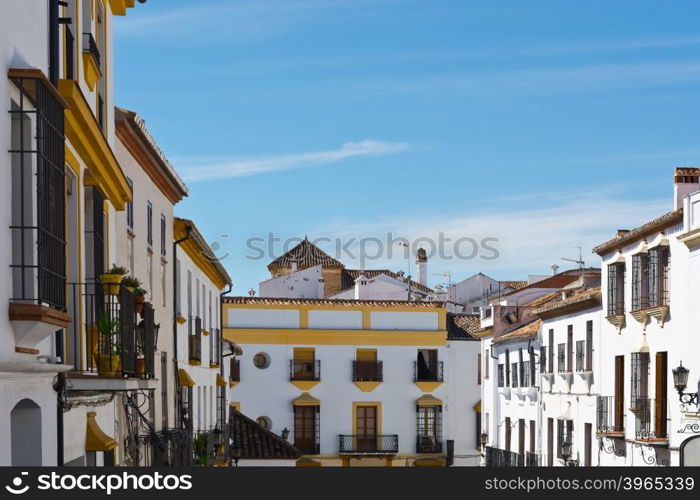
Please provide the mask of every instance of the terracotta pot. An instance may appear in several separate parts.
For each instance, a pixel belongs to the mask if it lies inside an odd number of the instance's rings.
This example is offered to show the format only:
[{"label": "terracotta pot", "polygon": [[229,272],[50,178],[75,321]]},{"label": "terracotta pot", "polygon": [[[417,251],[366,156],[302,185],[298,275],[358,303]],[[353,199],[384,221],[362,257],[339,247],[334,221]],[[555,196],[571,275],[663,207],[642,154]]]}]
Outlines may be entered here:
[{"label": "terracotta pot", "polygon": [[119,295],[120,286],[122,278],[122,275],[118,274],[112,274],[106,273],[100,275],[100,281],[103,285],[103,289],[105,294],[120,296]]},{"label": "terracotta pot", "polygon": [[145,359],[143,358],[137,358],[136,361],[136,374],[139,375],[144,375],[145,373]]},{"label": "terracotta pot", "polygon": [[142,296],[135,296],[134,299],[134,310],[136,314],[142,315],[145,301],[145,296],[141,295]]}]

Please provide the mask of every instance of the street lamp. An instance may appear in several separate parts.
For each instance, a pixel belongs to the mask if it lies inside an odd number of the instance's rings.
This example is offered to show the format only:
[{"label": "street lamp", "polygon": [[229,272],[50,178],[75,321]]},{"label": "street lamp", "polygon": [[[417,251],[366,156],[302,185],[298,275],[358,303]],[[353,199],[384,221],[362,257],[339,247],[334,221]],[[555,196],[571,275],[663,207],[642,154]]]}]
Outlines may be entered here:
[{"label": "street lamp", "polygon": [[235,467],[238,467],[238,463],[241,458],[241,450],[240,445],[236,444],[233,445],[231,452],[231,457],[234,463]]},{"label": "street lamp", "polygon": [[488,438],[489,438],[488,434],[486,432],[482,432],[480,435],[480,440],[482,447],[485,447],[488,442]]},{"label": "street lamp", "polygon": [[286,427],[282,430],[281,435],[282,439],[287,440],[288,440],[289,434],[290,432],[288,428]]},{"label": "street lamp", "polygon": [[682,363],[676,368],[672,370],[674,385],[679,395],[679,400],[683,405],[691,404],[698,405],[698,392],[684,392],[687,386],[689,370],[683,366]]},{"label": "street lamp", "polygon": [[565,463],[565,465],[573,467],[578,465],[578,460],[571,460],[572,452],[572,442],[566,440],[561,443],[561,456]]}]

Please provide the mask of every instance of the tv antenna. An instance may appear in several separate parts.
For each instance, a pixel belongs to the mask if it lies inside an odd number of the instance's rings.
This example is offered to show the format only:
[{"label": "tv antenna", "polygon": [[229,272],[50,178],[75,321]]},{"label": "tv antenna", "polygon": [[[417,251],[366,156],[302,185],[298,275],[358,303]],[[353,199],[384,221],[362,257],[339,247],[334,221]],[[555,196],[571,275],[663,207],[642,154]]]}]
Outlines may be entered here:
[{"label": "tv antenna", "polygon": [[585,262],[582,258],[582,248],[583,247],[580,246],[576,247],[572,247],[574,248],[578,248],[579,254],[578,259],[574,259],[566,258],[562,257],[561,259],[565,261],[567,261],[575,263],[579,265],[579,269],[583,270],[585,266]]}]

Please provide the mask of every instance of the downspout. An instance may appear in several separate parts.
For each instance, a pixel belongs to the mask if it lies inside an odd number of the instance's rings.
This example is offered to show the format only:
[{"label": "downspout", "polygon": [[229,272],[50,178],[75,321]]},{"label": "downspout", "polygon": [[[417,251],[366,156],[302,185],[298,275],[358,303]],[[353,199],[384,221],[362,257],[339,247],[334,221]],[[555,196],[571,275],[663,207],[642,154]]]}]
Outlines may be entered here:
[{"label": "downspout", "polygon": [[[220,293],[219,308],[219,334],[218,338],[219,348],[218,352],[219,356],[220,375],[223,377],[225,372],[223,358],[223,298],[231,292],[233,284],[229,283],[226,291]],[[226,387],[223,387],[224,394],[222,407],[220,416],[222,427],[225,427],[226,419]]]},{"label": "downspout", "polygon": [[66,376],[64,372],[59,372],[53,387],[57,394],[57,466],[62,467],[64,464],[64,414],[65,400]]},{"label": "downspout", "polygon": [[173,304],[174,308],[173,315],[173,358],[174,368],[175,390],[175,421],[176,425],[181,422],[180,407],[180,394],[178,364],[178,328],[177,317],[179,311],[177,311],[178,285],[179,282],[177,274],[178,269],[177,262],[177,253],[178,245],[191,237],[192,226],[186,224],[185,228],[186,234],[183,238],[173,241]]}]

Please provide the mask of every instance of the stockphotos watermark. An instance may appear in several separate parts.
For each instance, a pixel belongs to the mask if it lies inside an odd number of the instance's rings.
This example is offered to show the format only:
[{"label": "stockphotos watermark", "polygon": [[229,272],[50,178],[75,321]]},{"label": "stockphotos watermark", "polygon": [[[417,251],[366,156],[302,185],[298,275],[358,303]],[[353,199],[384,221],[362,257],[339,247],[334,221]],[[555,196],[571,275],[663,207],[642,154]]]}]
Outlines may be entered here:
[{"label": "stockphotos watermark", "polygon": [[192,489],[192,476],[187,474],[163,474],[159,472],[154,472],[146,474],[137,474],[126,472],[107,474],[76,474],[52,472],[48,474],[37,475],[35,488],[26,483],[28,472],[21,472],[19,476],[14,477],[10,484],[5,486],[6,491],[14,495],[21,495],[35,489],[40,491],[66,491],[77,490],[103,492],[109,495],[116,491],[163,491],[186,490]]},{"label": "stockphotos watermark", "polygon": [[[471,260],[475,259],[488,260],[496,260],[500,257],[499,240],[495,237],[474,238],[467,236],[453,238],[442,232],[438,233],[437,238],[427,237],[408,238],[397,236],[390,232],[382,237],[355,237],[337,238],[321,237],[307,240],[312,244],[322,249],[337,261],[359,261],[360,267],[364,268],[366,263],[381,260],[389,260],[396,256],[408,259],[417,255],[419,249],[423,249],[428,260],[435,258],[442,260]],[[255,261],[276,259],[303,242],[305,238],[282,238],[271,232],[264,236],[249,237],[245,242],[246,250],[245,259]],[[221,242],[215,241],[211,245],[216,253],[221,248]],[[217,256],[220,261],[226,258],[228,254]],[[228,235],[221,235],[223,239]]]}]

